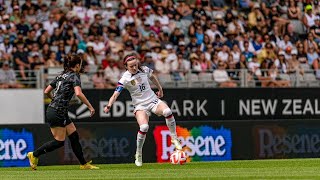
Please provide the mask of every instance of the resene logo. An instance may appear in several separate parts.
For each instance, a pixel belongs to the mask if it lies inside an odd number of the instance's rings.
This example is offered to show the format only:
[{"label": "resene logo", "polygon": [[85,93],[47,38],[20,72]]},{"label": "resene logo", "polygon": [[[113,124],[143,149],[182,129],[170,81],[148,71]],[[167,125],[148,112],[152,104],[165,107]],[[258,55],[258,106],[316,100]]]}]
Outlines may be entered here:
[{"label": "resene logo", "polygon": [[0,166],[4,167],[19,166],[17,167],[24,166],[28,166],[29,162],[27,156],[27,152],[32,151],[34,150],[34,146],[33,137],[32,133],[28,132],[24,129],[20,132],[16,132],[12,130],[5,128],[7,129],[0,129]]},{"label": "resene logo", "polygon": [[[181,145],[185,148],[183,149],[188,157],[188,161],[212,161],[231,160],[232,156],[231,152],[232,142],[231,131],[222,127],[219,129],[215,129],[211,127],[207,126],[194,127],[190,130],[179,126],[177,126],[176,130],[178,136],[181,141]],[[156,126],[154,132],[153,132],[156,144],[157,158],[157,162],[168,162],[171,154],[174,150],[174,145],[171,144],[170,132],[166,126]]]}]

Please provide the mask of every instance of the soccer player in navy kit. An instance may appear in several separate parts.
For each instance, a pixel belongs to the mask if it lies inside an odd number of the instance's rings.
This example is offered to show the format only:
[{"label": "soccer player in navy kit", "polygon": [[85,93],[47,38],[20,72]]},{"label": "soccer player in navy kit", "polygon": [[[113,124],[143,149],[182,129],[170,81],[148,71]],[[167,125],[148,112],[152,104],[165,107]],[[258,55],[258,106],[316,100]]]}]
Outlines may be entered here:
[{"label": "soccer player in navy kit", "polygon": [[[153,70],[145,66],[140,66],[138,58],[133,54],[128,54],[124,59],[124,64],[127,70],[123,75],[119,81],[116,89],[110,99],[107,106],[104,108],[104,112],[108,113],[112,105],[125,87],[129,92],[131,96],[133,102],[134,108],[134,113],[140,128],[137,134],[137,139],[136,141],[137,145],[135,157],[135,162],[136,166],[142,166],[142,150],[146,137],[149,127],[148,123],[149,121],[149,116],[153,113],[159,116],[164,116],[171,135],[171,142],[173,143],[177,150],[181,150],[182,147],[176,133],[176,123],[173,115],[171,110],[166,103],[159,99],[163,97],[163,91],[161,86],[157,78],[153,73]],[[157,86],[158,92],[156,93],[152,90],[149,83],[149,79]]]},{"label": "soccer player in navy kit", "polygon": [[[74,94],[88,107],[92,116],[95,112],[95,110],[82,92],[81,87],[80,75],[79,73],[83,70],[82,65],[83,61],[80,55],[67,55],[64,59],[64,71],[53,80],[47,87],[44,92],[48,97],[52,100],[47,109],[46,115],[54,140],[48,142],[44,144],[33,152],[29,152],[27,155],[29,159],[30,165],[33,170],[36,170],[39,156],[48,152],[50,152],[63,146],[67,135],[71,143],[72,149],[78,159],[80,163],[80,169],[100,169],[92,164],[91,165],[92,161],[88,162],[84,159],[81,145],[79,141],[79,136],[76,130],[74,123],[69,119],[68,114],[68,110],[69,102]],[[54,89],[53,96],[51,93]]]}]

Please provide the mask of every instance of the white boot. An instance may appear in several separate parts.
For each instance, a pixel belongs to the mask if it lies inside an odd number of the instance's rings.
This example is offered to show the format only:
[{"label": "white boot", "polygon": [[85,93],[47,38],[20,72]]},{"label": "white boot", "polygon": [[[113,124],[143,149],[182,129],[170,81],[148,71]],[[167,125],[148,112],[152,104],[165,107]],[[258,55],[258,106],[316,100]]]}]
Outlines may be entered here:
[{"label": "white boot", "polygon": [[173,145],[174,143],[176,150],[182,150],[182,147],[179,139],[178,138],[174,138],[174,140],[172,137],[171,141]]},{"label": "white boot", "polygon": [[136,153],[135,156],[135,162],[136,166],[140,167],[141,165],[142,167],[142,154],[138,153]]}]

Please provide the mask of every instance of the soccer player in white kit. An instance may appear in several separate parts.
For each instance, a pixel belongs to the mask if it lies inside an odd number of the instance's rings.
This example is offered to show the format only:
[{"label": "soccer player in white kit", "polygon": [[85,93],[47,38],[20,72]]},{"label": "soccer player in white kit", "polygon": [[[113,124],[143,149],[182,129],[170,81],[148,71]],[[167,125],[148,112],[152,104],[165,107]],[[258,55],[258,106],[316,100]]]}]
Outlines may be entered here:
[{"label": "soccer player in white kit", "polygon": [[[123,62],[127,70],[119,81],[118,85],[113,94],[110,98],[108,104],[104,109],[105,114],[109,112],[112,105],[125,87],[129,92],[131,96],[134,107],[134,113],[140,128],[137,134],[137,139],[136,141],[137,145],[135,157],[135,164],[138,166],[142,166],[142,150],[143,146],[149,126],[148,123],[151,112],[159,116],[164,116],[171,135],[171,142],[175,145],[176,149],[181,150],[182,148],[180,142],[177,137],[176,130],[176,123],[173,115],[171,110],[168,105],[159,99],[159,98],[163,97],[163,92],[162,87],[159,82],[157,78],[153,73],[153,70],[145,66],[140,66],[138,58],[134,54],[130,54],[125,57]],[[156,93],[152,90],[149,83],[149,79],[155,84],[159,91]]]}]

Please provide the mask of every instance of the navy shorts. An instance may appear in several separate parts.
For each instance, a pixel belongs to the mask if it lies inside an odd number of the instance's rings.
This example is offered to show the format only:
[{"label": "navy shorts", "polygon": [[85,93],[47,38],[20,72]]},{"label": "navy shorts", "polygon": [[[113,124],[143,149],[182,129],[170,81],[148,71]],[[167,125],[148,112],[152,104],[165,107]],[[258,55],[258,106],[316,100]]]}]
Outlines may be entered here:
[{"label": "navy shorts", "polygon": [[68,112],[63,112],[56,110],[56,109],[49,106],[48,107],[46,111],[46,117],[48,121],[49,125],[51,128],[56,127],[64,127],[72,122],[68,116]]}]

